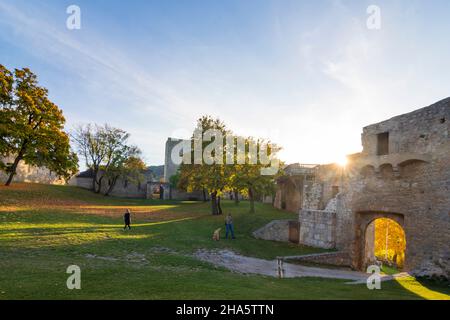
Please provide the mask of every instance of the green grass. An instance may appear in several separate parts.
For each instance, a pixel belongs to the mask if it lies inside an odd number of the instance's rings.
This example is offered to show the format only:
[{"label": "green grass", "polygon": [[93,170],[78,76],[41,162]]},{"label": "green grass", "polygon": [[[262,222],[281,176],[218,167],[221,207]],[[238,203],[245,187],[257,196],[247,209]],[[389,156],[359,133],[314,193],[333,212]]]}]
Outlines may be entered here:
[{"label": "green grass", "polygon": [[385,265],[382,265],[381,270],[382,273],[389,275],[398,274],[396,273],[402,272],[395,267],[391,266]]},{"label": "green grass", "polygon": [[[253,239],[251,232],[274,219],[295,219],[296,215],[274,209],[268,205],[257,204],[257,214],[248,214],[248,204],[244,202],[237,206],[230,202],[223,202],[224,212],[233,214],[237,239],[215,242],[211,240],[212,231],[219,227],[224,228],[224,216],[210,216],[208,203],[108,198],[75,187],[20,184],[8,188],[0,186],[0,299],[239,299],[419,299],[438,291],[449,294],[448,288],[429,283],[419,285],[413,278],[406,284],[393,281],[382,283],[382,290],[368,290],[365,285],[346,285],[345,281],[313,278],[283,279],[254,275],[237,274],[193,258],[192,254],[198,249],[230,249],[245,255],[268,259],[281,255],[297,255],[322,251],[317,249],[290,244]],[[80,266],[82,273],[82,290],[67,290],[66,285],[66,268],[73,264]],[[133,211],[132,231],[122,230],[122,213],[127,206]],[[424,293],[414,293],[420,287]]]}]

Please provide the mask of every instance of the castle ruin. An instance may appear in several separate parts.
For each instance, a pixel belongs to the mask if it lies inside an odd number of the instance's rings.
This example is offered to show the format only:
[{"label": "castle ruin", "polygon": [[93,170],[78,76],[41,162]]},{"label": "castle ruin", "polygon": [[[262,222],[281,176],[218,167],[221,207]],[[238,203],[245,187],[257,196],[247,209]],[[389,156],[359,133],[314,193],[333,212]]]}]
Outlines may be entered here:
[{"label": "castle ruin", "polygon": [[[290,223],[280,220],[274,222],[253,233],[256,237],[273,240],[292,241],[311,246],[332,249],[337,249],[335,253],[318,256],[316,260],[327,263],[347,265],[357,270],[364,270],[371,262],[373,246],[373,233],[372,222],[381,218],[389,219],[396,222],[403,229],[406,241],[406,245],[403,270],[414,274],[450,278],[450,97],[430,106],[365,127],[361,137],[363,149],[361,153],[350,155],[346,167],[333,164],[314,167],[309,179],[303,179],[301,186],[291,202],[298,203],[298,199],[302,199],[298,220]],[[285,209],[291,209],[285,204]]]}]

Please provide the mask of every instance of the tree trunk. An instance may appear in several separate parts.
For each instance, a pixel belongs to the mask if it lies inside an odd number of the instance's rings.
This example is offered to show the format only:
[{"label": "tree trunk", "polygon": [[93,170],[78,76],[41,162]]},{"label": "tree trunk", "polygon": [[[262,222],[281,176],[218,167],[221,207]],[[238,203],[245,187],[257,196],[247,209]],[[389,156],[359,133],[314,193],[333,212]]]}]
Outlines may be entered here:
[{"label": "tree trunk", "polygon": [[98,181],[97,184],[98,185],[98,189],[93,191],[95,191],[95,193],[99,193],[101,192],[102,182],[102,181],[104,177],[104,175],[102,175]]},{"label": "tree trunk", "polygon": [[109,196],[110,192],[112,192],[113,188],[114,189],[116,182],[118,178],[118,175],[116,178],[115,176],[112,180],[110,185],[108,189],[104,195],[107,196]]},{"label": "tree trunk", "polygon": [[9,186],[11,183],[16,172],[17,167],[20,161],[23,157],[24,151],[29,140],[25,139],[20,149],[16,158],[15,159],[10,171],[10,174],[7,181],[6,180],[5,186]]},{"label": "tree trunk", "polygon": [[10,173],[8,179],[5,184],[5,186],[9,186],[11,183],[15,174],[16,174],[16,170],[19,163],[23,156],[22,153],[22,151],[21,150],[19,154],[14,161],[13,165],[12,165]]},{"label": "tree trunk", "polygon": [[97,180],[98,170],[93,169],[94,172],[93,173],[92,188],[92,189],[95,193],[96,190],[96,188]]},{"label": "tree trunk", "polygon": [[218,213],[220,216],[223,212],[222,213],[221,202],[221,197],[219,196],[218,195],[217,200]]},{"label": "tree trunk", "polygon": [[206,192],[205,188],[202,189],[203,197],[203,202],[206,202],[207,200],[206,196]]},{"label": "tree trunk", "polygon": [[234,196],[234,201],[235,205],[238,205],[239,203],[239,194],[238,190],[234,189],[236,190],[233,190]]},{"label": "tree trunk", "polygon": [[249,195],[250,207],[250,213],[255,213],[254,200],[254,193],[252,188],[250,187],[248,191]]},{"label": "tree trunk", "polygon": [[219,214],[217,202],[217,191],[213,191],[215,192],[211,192],[211,209],[212,215],[217,215]]}]

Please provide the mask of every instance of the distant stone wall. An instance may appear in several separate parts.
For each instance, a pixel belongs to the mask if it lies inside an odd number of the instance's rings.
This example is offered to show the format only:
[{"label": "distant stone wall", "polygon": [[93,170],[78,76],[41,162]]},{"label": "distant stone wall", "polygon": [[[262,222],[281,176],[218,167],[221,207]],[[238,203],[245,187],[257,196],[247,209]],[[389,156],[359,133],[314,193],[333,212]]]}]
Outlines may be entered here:
[{"label": "distant stone wall", "polygon": [[[13,182],[26,182],[31,183],[54,184],[66,184],[65,180],[61,178],[51,171],[44,167],[40,167],[28,165],[23,161],[20,161],[13,179]],[[4,183],[8,180],[8,175],[4,172],[0,170],[0,182]],[[5,158],[1,160],[6,163],[10,162],[14,162],[12,158]]]},{"label": "distant stone wall", "polygon": [[[145,198],[146,196],[147,189],[145,180],[139,183],[130,181],[126,179],[118,179],[113,189],[110,194],[111,196],[129,198]],[[104,181],[102,185],[102,192],[106,192],[109,187],[108,181]]]},{"label": "distant stone wall", "polygon": [[320,210],[304,209],[300,211],[299,219],[300,225],[300,244],[316,247],[330,249],[335,247],[336,216],[336,212]]},{"label": "distant stone wall", "polygon": [[297,213],[302,206],[302,202],[303,184],[304,176],[286,176],[281,178],[277,182],[277,190],[275,196],[274,202],[274,206],[279,209],[286,210],[295,213]]},{"label": "distant stone wall", "polygon": [[292,220],[274,220],[269,223],[261,228],[253,232],[253,236],[258,239],[277,241],[285,242],[289,242],[289,222]]},{"label": "distant stone wall", "polygon": [[[118,179],[113,189],[109,195],[114,197],[133,198],[146,198],[147,189],[145,181],[140,183],[129,181],[125,179]],[[69,184],[86,189],[92,190],[92,178],[79,177],[75,177],[70,180]],[[102,183],[101,193],[106,193],[109,187],[109,184],[107,180],[103,180]]]},{"label": "distant stone wall", "polygon": [[92,178],[88,178],[74,177],[69,182],[70,186],[71,185],[77,186],[82,188],[91,190],[92,188]]}]

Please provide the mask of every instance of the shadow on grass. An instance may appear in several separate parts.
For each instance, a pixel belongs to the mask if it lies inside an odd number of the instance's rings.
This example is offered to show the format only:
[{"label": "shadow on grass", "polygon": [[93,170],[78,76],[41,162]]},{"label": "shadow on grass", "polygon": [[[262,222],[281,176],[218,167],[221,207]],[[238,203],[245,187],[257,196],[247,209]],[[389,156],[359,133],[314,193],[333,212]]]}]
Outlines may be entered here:
[{"label": "shadow on grass", "polygon": [[[61,206],[51,209],[37,207],[15,212],[1,212],[0,239],[1,268],[9,271],[7,275],[0,275],[2,285],[12,298],[88,298],[225,299],[229,298],[240,299],[420,299],[422,296],[394,281],[383,283],[382,290],[369,290],[364,286],[346,286],[343,281],[313,278],[280,279],[269,277],[236,274],[199,261],[189,256],[198,249],[228,249],[244,255],[267,259],[272,259],[279,255],[296,255],[324,251],[292,244],[260,240],[252,237],[251,232],[275,219],[293,219],[296,215],[274,209],[268,205],[257,204],[255,214],[248,214],[248,202],[242,202],[238,207],[228,201],[223,201],[224,216],[210,216],[210,203],[133,199],[119,199],[100,196],[82,189],[57,186],[34,186],[28,190],[25,186],[0,195],[0,201],[14,204],[19,210],[28,203],[27,197],[38,200],[45,205],[48,199]],[[83,266],[87,287],[77,293],[69,292],[64,286],[66,279],[65,268],[74,262]],[[235,224],[236,240],[223,240],[216,242],[211,240],[212,232],[219,227],[223,228],[226,213],[232,213]],[[85,258],[87,254],[124,259],[130,253],[142,254],[149,261],[149,265],[140,265],[133,262],[119,263]],[[140,208],[133,218],[131,231],[123,231],[122,208],[135,206]],[[99,207],[106,212],[95,213],[88,212],[80,206]],[[73,205],[65,207],[64,201],[81,200]],[[436,290],[432,284],[423,284],[427,289]],[[62,286],[55,290],[55,281]],[[145,215],[147,208],[152,211]],[[162,251],[153,252],[157,248]]]}]

